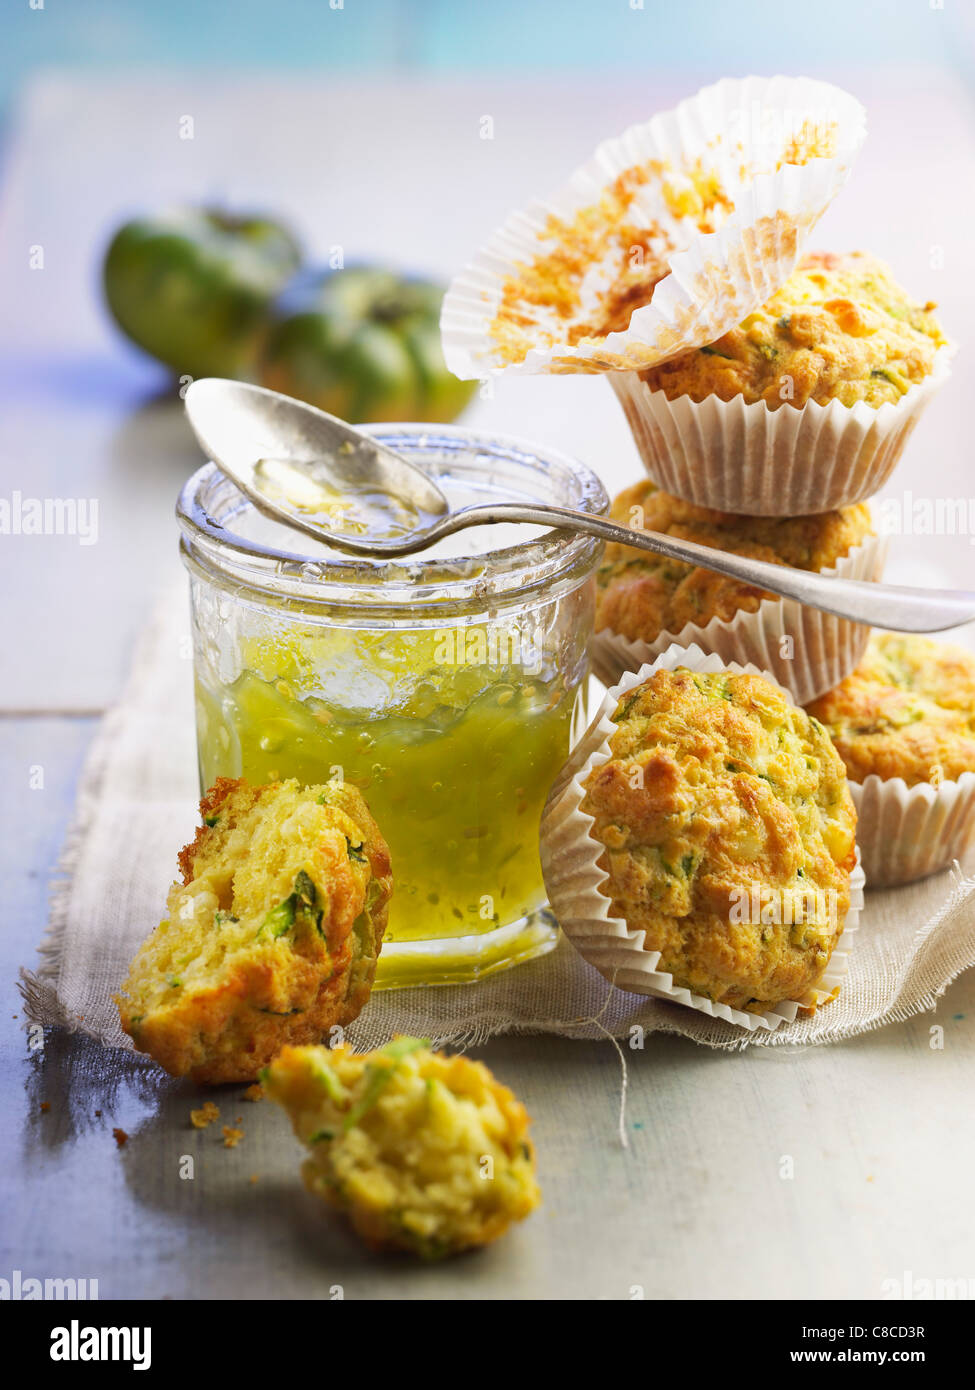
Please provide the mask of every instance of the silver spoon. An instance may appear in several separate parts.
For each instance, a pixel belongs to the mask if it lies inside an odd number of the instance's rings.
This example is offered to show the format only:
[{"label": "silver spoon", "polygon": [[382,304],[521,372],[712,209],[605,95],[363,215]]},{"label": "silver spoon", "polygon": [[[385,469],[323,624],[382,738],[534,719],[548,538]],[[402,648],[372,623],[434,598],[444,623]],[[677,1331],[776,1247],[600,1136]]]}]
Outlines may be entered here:
[{"label": "silver spoon", "polygon": [[[335,417],[277,392],[231,380],[204,378],[191,384],[184,399],[190,424],[204,452],[265,515],[347,554],[397,558],[426,549],[442,538],[472,526],[515,522],[581,532],[704,568],[852,621],[903,632],[935,632],[975,620],[975,591],[924,589],[840,578],[759,561],[649,531],[634,530],[597,515],[548,504],[492,503],[452,511],[440,487],[415,464]],[[358,535],[316,522],[285,500],[303,487],[323,489],[327,497],[361,499],[386,531]],[[285,493],[284,501],[276,501],[268,488]]]}]

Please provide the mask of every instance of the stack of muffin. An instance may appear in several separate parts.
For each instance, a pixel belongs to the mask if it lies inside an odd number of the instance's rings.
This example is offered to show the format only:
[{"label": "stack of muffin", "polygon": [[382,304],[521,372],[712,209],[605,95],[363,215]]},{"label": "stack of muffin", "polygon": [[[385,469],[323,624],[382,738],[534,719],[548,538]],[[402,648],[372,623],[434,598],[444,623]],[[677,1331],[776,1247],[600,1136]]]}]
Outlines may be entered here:
[{"label": "stack of muffin", "polygon": [[[881,262],[864,253],[799,255],[806,237],[847,176],[865,132],[863,108],[844,92],[804,79],[749,79],[723,81],[604,145],[554,198],[513,215],[452,283],[441,325],[447,362],[459,376],[506,372],[605,373],[622,404],[648,476],[615,499],[613,516],[628,525],[774,563],[866,581],[881,579],[886,543],[874,533],[868,500],[884,486],[927,404],[948,375],[951,351],[929,303],[915,303]],[[773,1027],[839,990],[866,883],[874,887],[908,883],[943,868],[964,850],[975,831],[975,660],[959,647],[870,630],[686,564],[614,544],[600,568],[592,653],[597,672],[612,690],[551,791],[539,835],[543,870],[555,916],[586,958],[620,987],[658,994],[740,1025]]]},{"label": "stack of muffin", "polygon": [[[626,546],[610,545],[598,573],[594,665],[613,693],[590,738],[577,749],[543,819],[541,846],[547,885],[557,917],[588,959],[618,986],[669,997],[731,1022],[773,1027],[827,1001],[841,988],[862,898],[862,867],[872,887],[907,883],[944,867],[960,854],[975,832],[975,657],[956,646],[867,629],[693,566]],[[649,475],[616,497],[612,515],[623,524],[782,565],[876,581],[881,576],[886,546],[874,533],[866,496],[886,481],[923,406],[946,371],[947,345],[930,304],[916,304],[875,257],[808,254],[772,299],[722,338],[642,372],[612,375]],[[831,502],[830,510],[812,510],[816,495]]]},{"label": "stack of muffin", "polygon": [[[925,398],[944,374],[949,348],[929,303],[917,304],[874,256],[809,254],[770,301],[723,338],[619,383],[650,477],[621,493],[612,507],[617,520],[719,549],[799,568],[879,580],[886,546],[874,533],[865,494],[886,482]],[[599,573],[594,659],[600,676],[611,685],[676,642],[766,669],[829,731],[847,769],[859,815],[858,839],[868,883],[874,887],[908,882],[952,863],[972,835],[975,773],[975,659],[962,649],[931,640],[870,631],[712,573],[623,546],[610,546]],[[792,438],[790,457],[780,457],[773,444],[759,484],[750,491],[730,452],[750,453],[747,437],[754,430],[769,444],[779,416]],[[810,512],[811,483],[835,505],[828,511]],[[734,510],[699,506],[702,494]],[[744,426],[730,441],[728,415]],[[829,440],[824,440],[823,419],[835,416]]]}]

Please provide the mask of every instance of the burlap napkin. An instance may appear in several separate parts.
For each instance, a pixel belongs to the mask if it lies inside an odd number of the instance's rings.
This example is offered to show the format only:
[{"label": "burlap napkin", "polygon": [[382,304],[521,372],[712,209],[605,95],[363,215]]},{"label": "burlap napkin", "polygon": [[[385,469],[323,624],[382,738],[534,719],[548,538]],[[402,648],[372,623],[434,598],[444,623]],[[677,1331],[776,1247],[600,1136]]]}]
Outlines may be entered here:
[{"label": "burlap napkin", "polygon": [[[180,846],[193,836],[197,799],[188,603],[183,588],[164,597],[144,637],[123,699],[103,720],[82,777],[75,818],[53,888],[51,917],[36,970],[22,972],[22,988],[31,1019],[85,1032],[109,1046],[130,1048],[112,1001],[137,946],[158,921]],[[357,1046],[375,1046],[399,1031],[432,1038],[436,1043],[475,1044],[503,1032],[554,1033],[574,1038],[633,1037],[632,1030],[673,1032],[716,1048],[830,1042],[929,1010],[953,978],[975,962],[975,878],[958,868],[912,886],[868,894],[847,981],[839,997],[813,1016],[770,1032],[749,1033],[689,1009],[611,988],[564,940],[549,955],[476,984],[376,992],[349,1036]]]}]

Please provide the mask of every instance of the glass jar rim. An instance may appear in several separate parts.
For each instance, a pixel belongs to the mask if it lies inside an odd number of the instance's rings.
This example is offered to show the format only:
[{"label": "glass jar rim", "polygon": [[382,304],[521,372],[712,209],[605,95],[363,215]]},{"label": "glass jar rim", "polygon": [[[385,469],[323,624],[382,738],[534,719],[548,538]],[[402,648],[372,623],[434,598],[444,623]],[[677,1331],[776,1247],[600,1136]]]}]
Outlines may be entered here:
[{"label": "glass jar rim", "polygon": [[[422,555],[394,560],[312,555],[277,548],[231,529],[234,518],[257,509],[213,463],[206,463],[189,478],[179,494],[176,513],[182,535],[181,550],[188,567],[239,592],[243,588],[300,606],[363,604],[369,607],[449,607],[477,600],[514,601],[525,594],[567,580],[574,584],[591,572],[603,543],[590,536],[558,529],[493,551],[432,559]],[[444,425],[386,423],[363,426],[363,432],[408,455],[447,458],[510,464],[562,491],[556,497],[539,497],[601,515],[610,502],[602,483],[591,468],[561,451],[513,436]]]}]

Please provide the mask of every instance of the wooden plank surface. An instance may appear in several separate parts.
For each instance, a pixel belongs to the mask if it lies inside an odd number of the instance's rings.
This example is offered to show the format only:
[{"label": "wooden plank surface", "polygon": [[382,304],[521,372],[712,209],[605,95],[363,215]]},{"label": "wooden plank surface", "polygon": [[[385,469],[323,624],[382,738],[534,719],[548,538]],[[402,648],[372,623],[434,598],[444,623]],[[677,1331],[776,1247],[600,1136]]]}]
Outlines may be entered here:
[{"label": "wooden plank surface", "polygon": [[[18,327],[0,362],[2,493],[99,497],[100,541],[84,548],[69,538],[2,538],[0,556],[3,591],[0,766],[9,905],[1,946],[4,1027],[0,1032],[3,1264],[28,1273],[98,1277],[103,1296],[325,1297],[339,1283],[349,1297],[582,1297],[773,1296],[880,1295],[885,1278],[975,1276],[967,1209],[975,1125],[964,1099],[971,1070],[975,975],[952,986],[936,1013],[830,1049],[716,1055],[677,1039],[652,1038],[643,1052],[629,1053],[628,1149],[616,1137],[620,1066],[611,1046],[543,1038],[501,1039],[478,1052],[523,1096],[535,1116],[545,1207],[498,1247],[442,1271],[376,1261],[318,1213],[296,1182],[299,1153],[276,1109],[220,1097],[225,1116],[243,1115],[244,1142],[232,1152],[187,1124],[196,1091],[79,1040],[49,1035],[41,1052],[28,1051],[13,975],[31,957],[45,918],[46,881],[66,829],[92,719],[116,695],[152,593],[176,567],[172,499],[196,457],[166,383],[115,339],[94,292],[98,250],[116,218],[141,205],[206,193],[283,208],[319,252],[338,241],[352,257],[381,255],[425,269],[453,269],[512,205],[557,183],[598,138],[694,89],[707,72],[647,83],[608,81],[584,103],[568,81],[439,81],[426,84],[257,80],[246,93],[226,80],[82,81],[51,76],[32,90],[9,146],[0,198],[0,298]],[[975,145],[968,93],[947,71],[833,74],[866,101],[872,133],[850,186],[824,220],[817,245],[867,247],[888,258],[908,285],[939,300],[953,337],[973,339],[975,302],[968,244]],[[617,487],[639,473],[619,407],[603,381],[526,380],[505,385],[469,419],[575,450]],[[974,383],[971,350],[913,439],[892,491],[939,498],[972,494],[968,414]],[[888,577],[972,585],[970,536],[901,537]],[[194,112],[198,140],[178,142],[176,117]],[[27,247],[45,245],[45,271],[27,271]],[[181,1182],[176,1165],[183,1153],[196,1157],[196,1178]],[[495,115],[496,141],[478,140],[478,117]],[[28,769],[44,767],[44,790],[29,790]],[[931,1024],[944,1027],[944,1048],[932,1047]],[[120,1150],[111,1136],[116,1125],[131,1136]]]}]

